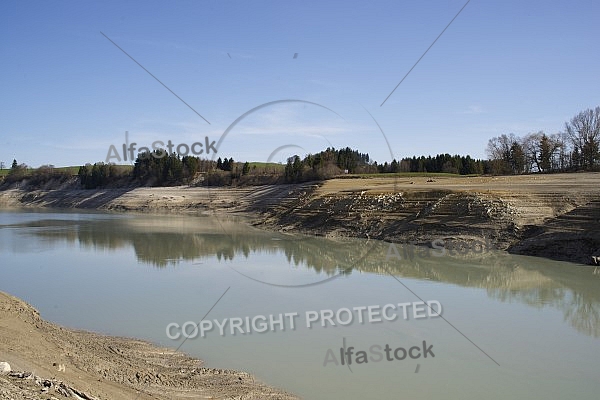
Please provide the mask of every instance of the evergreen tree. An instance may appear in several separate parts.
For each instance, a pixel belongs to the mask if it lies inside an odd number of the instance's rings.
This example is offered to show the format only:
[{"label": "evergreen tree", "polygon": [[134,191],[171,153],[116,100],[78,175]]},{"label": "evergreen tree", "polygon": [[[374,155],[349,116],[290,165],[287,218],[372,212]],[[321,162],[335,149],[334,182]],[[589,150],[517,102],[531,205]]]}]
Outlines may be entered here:
[{"label": "evergreen tree", "polygon": [[249,173],[250,169],[249,163],[247,162],[245,162],[242,169],[242,175],[247,175]]}]

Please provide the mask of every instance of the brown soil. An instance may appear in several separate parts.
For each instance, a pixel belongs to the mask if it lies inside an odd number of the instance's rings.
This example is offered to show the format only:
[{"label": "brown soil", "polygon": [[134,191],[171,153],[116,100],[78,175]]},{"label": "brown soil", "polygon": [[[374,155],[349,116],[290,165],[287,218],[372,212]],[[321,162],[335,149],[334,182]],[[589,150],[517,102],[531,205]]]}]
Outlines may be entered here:
[{"label": "brown soil", "polygon": [[251,375],[242,372],[204,367],[200,361],[179,353],[138,340],[104,336],[88,332],[70,330],[42,320],[34,308],[20,300],[0,291],[0,361],[8,362],[13,370],[10,374],[0,374],[0,399],[58,399],[67,397],[77,399],[236,399],[291,399],[295,397],[255,381]]}]

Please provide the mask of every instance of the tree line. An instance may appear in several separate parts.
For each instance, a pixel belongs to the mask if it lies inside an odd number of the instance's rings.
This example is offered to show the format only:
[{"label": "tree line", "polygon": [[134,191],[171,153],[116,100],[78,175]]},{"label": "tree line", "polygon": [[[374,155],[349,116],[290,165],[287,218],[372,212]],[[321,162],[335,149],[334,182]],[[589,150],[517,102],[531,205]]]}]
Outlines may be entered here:
[{"label": "tree line", "polygon": [[490,166],[488,160],[480,160],[465,156],[445,154],[439,154],[435,156],[404,158],[399,161],[394,159],[390,163],[386,162],[379,164],[375,161],[371,161],[369,155],[347,147],[343,149],[328,148],[324,151],[313,155],[309,154],[302,159],[298,155],[288,158],[284,172],[285,182],[298,182],[327,179],[342,174],[379,174],[404,172],[447,173],[464,175],[489,173]]},{"label": "tree line", "polygon": [[[424,173],[449,173],[462,175],[543,173],[600,170],[600,107],[582,111],[566,122],[563,131],[551,135],[541,131],[519,136],[512,133],[500,135],[489,140],[486,151],[488,160],[475,159],[469,156],[442,154],[434,156],[407,157],[382,163],[372,160],[369,154],[348,147],[340,149],[331,148],[301,157],[297,155],[290,157],[285,165],[248,163],[235,162],[233,158],[219,158],[215,161],[192,156],[180,156],[174,152],[165,156],[159,151],[138,154],[133,167],[102,163],[86,164],[79,168],[78,175],[81,185],[88,189],[115,186],[147,186],[198,185],[269,184],[322,180],[346,174],[381,174],[411,172]],[[3,183],[12,183],[27,179],[32,185],[58,178],[64,180],[70,176],[68,172],[46,165],[36,169],[31,169],[13,159],[10,170],[1,177]]]},{"label": "tree line", "polygon": [[33,170],[23,163],[19,164],[14,158],[10,168],[5,176],[0,177],[0,184],[11,184],[20,182],[26,179],[28,183],[33,186],[38,186],[43,184],[52,180],[60,182],[64,182],[73,176],[71,174],[63,169],[58,169],[53,165],[43,165]]},{"label": "tree line", "polygon": [[180,156],[175,153],[166,155],[157,150],[153,152],[140,153],[134,163],[133,169],[128,170],[114,164],[103,163],[87,164],[79,168],[78,176],[84,188],[89,189],[105,187],[112,185],[155,186],[193,185],[203,183],[210,185],[229,185],[236,176],[245,175],[250,172],[249,163],[245,163],[241,166],[231,158],[222,160],[220,157],[217,161],[205,159],[194,156]]},{"label": "tree line", "polygon": [[541,131],[519,137],[514,134],[504,134],[489,140],[487,150],[491,165],[490,174],[507,174],[542,173],[578,171],[582,170],[591,171],[600,170],[600,107],[579,112],[566,124],[563,131],[549,135]]}]

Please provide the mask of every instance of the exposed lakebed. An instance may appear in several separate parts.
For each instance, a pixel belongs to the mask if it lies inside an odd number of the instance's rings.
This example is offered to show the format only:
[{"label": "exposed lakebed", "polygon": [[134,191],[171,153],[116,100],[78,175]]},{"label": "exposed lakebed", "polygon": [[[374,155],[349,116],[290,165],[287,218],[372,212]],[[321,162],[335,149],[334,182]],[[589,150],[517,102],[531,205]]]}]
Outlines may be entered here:
[{"label": "exposed lakebed", "polygon": [[[208,366],[245,370],[272,384],[309,399],[344,398],[547,398],[596,398],[600,385],[596,378],[600,347],[600,273],[593,267],[514,255],[489,250],[438,257],[429,252],[413,257],[393,256],[387,243],[372,240],[323,238],[268,232],[252,228],[241,219],[228,218],[44,211],[0,212],[0,289],[19,297],[36,307],[44,318],[69,327],[122,336],[137,337],[176,349],[182,342],[167,337],[167,325],[200,320],[210,310],[206,320],[221,321],[239,318],[243,324],[259,315],[275,321],[282,315],[297,313],[294,327],[285,321],[260,333],[255,330],[224,330],[222,335],[216,325],[204,336],[184,341],[181,350],[206,361]],[[399,304],[435,300],[441,304],[443,318],[408,312],[405,319]],[[420,346],[423,354],[424,341],[431,347],[427,357],[397,357],[383,350]],[[348,308],[355,317],[351,324],[340,324],[336,312]],[[340,348],[346,351],[353,346],[352,365],[342,365]],[[369,353],[368,362],[356,363],[359,350]],[[392,304],[385,316],[398,315],[393,321],[381,317],[384,306]],[[317,312],[318,319],[306,326],[311,312]],[[332,310],[334,326],[322,317]]]}]

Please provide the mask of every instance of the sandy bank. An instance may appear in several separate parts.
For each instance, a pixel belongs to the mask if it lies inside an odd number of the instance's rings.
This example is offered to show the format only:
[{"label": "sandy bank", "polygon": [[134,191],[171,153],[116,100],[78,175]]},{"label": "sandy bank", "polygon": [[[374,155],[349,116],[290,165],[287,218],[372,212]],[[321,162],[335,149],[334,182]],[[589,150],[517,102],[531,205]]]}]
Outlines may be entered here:
[{"label": "sandy bank", "polygon": [[257,382],[251,375],[242,372],[204,367],[202,361],[138,340],[105,336],[87,332],[71,330],[42,320],[34,308],[13,296],[0,292],[0,361],[8,362],[13,370],[11,374],[0,374],[0,399],[58,399],[62,398],[89,399],[168,399],[212,398],[227,399],[291,399],[295,397]]}]

